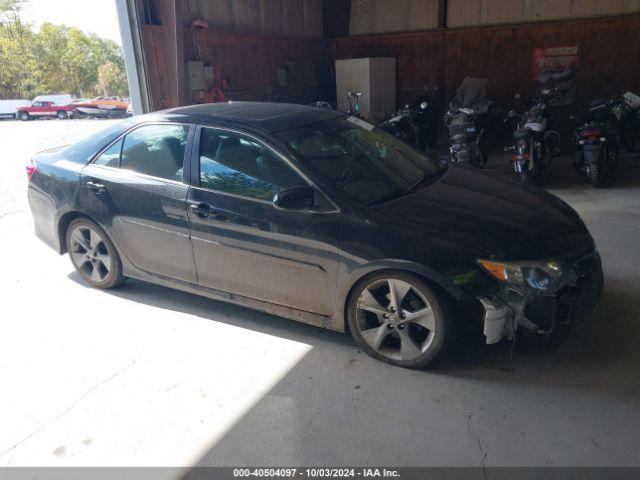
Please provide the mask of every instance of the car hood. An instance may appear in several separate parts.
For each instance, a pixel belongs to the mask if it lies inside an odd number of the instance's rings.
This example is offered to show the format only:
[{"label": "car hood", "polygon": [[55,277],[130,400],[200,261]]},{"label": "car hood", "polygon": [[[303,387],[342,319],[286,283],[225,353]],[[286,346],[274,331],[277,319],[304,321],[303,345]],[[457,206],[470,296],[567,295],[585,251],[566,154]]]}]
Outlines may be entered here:
[{"label": "car hood", "polygon": [[476,258],[493,258],[505,260],[526,260],[556,257],[569,259],[578,253],[593,248],[593,242],[583,222],[574,210],[555,196],[537,187],[523,186],[503,177],[470,167],[460,167],[453,165],[436,181],[409,195],[371,207],[378,220],[397,229],[399,236],[419,238],[423,248],[433,248],[438,251],[461,254]]}]

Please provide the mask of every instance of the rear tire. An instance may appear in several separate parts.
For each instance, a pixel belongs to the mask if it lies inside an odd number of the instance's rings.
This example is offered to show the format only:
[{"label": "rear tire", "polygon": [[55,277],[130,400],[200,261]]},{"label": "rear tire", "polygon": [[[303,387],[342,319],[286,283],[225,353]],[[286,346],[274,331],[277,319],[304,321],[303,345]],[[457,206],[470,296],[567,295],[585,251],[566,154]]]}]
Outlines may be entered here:
[{"label": "rear tire", "polygon": [[600,168],[596,164],[595,166],[591,166],[587,168],[587,177],[590,185],[595,188],[601,188],[603,185],[603,176]]},{"label": "rear tire", "polygon": [[31,116],[26,112],[20,112],[19,116],[20,120],[25,121],[27,121],[31,119]]},{"label": "rear tire", "polygon": [[530,170],[525,170],[521,172],[520,171],[519,176],[521,184],[526,185],[535,185],[535,178],[533,174]]},{"label": "rear tire", "polygon": [[455,325],[448,301],[443,295],[437,293],[418,277],[402,271],[384,271],[366,276],[355,285],[350,295],[346,313],[348,325],[352,336],[367,354],[381,361],[402,367],[416,369],[423,368],[435,361],[455,340]]},{"label": "rear tire", "polygon": [[57,118],[61,120],[63,120],[68,118],[68,116],[67,112],[63,111],[58,111],[57,114]]},{"label": "rear tire", "polygon": [[80,218],[72,221],[67,230],[66,237],[67,249],[73,265],[82,278],[95,288],[106,289],[114,288],[121,284],[125,278],[122,274],[122,264],[119,256],[114,246],[103,229],[91,220],[84,218]]}]

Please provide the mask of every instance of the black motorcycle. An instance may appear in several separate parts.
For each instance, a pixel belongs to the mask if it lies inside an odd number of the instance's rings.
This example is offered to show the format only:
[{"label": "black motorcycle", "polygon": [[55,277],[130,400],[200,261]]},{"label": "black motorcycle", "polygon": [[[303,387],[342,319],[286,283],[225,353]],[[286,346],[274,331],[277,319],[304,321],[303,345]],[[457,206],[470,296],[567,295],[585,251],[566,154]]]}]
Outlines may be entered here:
[{"label": "black motorcycle", "polygon": [[488,161],[488,154],[484,139],[485,129],[492,121],[495,114],[495,107],[486,97],[486,79],[466,77],[457,91],[445,115],[444,120],[448,130],[450,143],[449,154],[450,161],[458,163],[464,163],[468,162],[475,166],[482,168]]},{"label": "black motorcycle", "polygon": [[584,113],[584,123],[574,131],[574,142],[578,148],[574,157],[573,166],[576,171],[584,175],[592,186],[597,188],[603,186],[605,181],[617,167],[619,157],[621,136],[623,121],[628,113],[632,110],[623,96],[608,100],[600,100],[591,102]]},{"label": "black motorcycle", "polygon": [[528,184],[536,182],[540,174],[551,165],[551,158],[560,153],[560,136],[557,131],[549,129],[549,117],[547,101],[561,94],[556,90],[543,90],[540,96],[532,101],[531,105],[523,114],[519,115],[513,109],[509,113],[507,119],[516,119],[516,128],[513,134],[513,144],[505,147],[505,151],[511,152],[513,168],[523,184]]},{"label": "black motorcycle", "polygon": [[438,127],[435,121],[435,109],[436,109],[434,97],[425,95],[418,98],[412,106],[408,104],[399,110],[392,116],[379,125],[380,128],[422,151],[434,145],[437,141]]}]

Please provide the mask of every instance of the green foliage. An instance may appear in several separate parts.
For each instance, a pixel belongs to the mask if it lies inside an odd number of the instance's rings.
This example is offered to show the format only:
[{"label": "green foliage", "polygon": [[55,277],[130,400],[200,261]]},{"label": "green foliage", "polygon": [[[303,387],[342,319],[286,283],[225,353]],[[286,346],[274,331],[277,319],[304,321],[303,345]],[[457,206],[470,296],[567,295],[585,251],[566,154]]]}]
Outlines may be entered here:
[{"label": "green foliage", "polygon": [[126,76],[123,68],[109,61],[102,64],[98,69],[98,80],[96,86],[96,88],[102,96],[127,96],[128,88]]},{"label": "green foliage", "polygon": [[20,15],[22,6],[25,0],[0,0],[0,98],[32,98],[40,94],[63,93],[70,93],[80,97],[87,97],[101,94],[128,96],[122,50],[114,41],[99,38],[92,34],[87,34],[76,28],[46,23],[42,24],[39,31],[35,32],[30,25],[23,22]]}]

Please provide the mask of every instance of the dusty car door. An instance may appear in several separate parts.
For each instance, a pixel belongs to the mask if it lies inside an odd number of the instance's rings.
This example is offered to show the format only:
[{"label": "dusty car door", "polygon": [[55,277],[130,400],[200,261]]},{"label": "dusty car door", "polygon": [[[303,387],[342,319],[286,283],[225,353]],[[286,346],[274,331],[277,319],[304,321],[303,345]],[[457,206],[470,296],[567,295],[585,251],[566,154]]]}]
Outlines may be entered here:
[{"label": "dusty car door", "polygon": [[245,297],[323,315],[330,315],[334,308],[334,295],[339,253],[338,249],[342,216],[316,188],[318,210],[314,212],[288,211],[276,209],[272,204],[273,195],[284,188],[310,184],[281,155],[254,136],[227,130],[202,127],[196,134],[192,159],[192,186],[188,195],[191,236],[199,285]]},{"label": "dusty car door", "polygon": [[196,274],[189,234],[186,199],[189,186],[183,180],[185,158],[188,158],[189,125],[165,123],[142,125],[132,130],[113,143],[83,169],[79,192],[80,204],[84,206],[88,214],[103,226],[128,260],[136,267],[145,272],[181,280],[195,284]]}]

